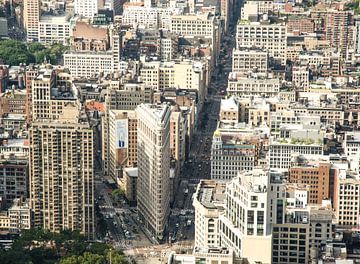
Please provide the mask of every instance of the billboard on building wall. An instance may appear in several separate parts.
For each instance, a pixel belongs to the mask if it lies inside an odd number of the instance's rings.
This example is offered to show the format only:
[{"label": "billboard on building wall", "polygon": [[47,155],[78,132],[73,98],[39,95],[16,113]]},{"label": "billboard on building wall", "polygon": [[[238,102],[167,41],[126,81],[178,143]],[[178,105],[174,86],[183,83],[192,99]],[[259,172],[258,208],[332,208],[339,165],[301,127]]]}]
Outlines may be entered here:
[{"label": "billboard on building wall", "polygon": [[117,149],[121,149],[128,148],[128,124],[127,119],[123,119],[125,120],[117,120],[116,123],[116,143]]}]

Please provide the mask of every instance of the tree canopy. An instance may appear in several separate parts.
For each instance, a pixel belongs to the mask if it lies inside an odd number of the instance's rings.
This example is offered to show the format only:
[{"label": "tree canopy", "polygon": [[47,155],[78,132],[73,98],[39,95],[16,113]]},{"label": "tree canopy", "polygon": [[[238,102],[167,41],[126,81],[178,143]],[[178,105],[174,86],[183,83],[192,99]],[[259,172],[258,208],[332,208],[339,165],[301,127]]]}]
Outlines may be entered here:
[{"label": "tree canopy", "polygon": [[5,40],[0,41],[0,59],[1,59],[6,63],[4,64],[15,65],[19,65],[20,63],[24,63],[28,64],[36,61],[34,57],[27,48],[26,44],[23,43],[19,41],[8,39],[7,39]]},{"label": "tree canopy", "polygon": [[62,55],[68,48],[60,44],[54,44],[48,47],[46,47],[40,43],[36,42],[30,43],[27,46],[26,44],[15,40],[7,39],[0,41],[0,57],[4,62],[5,64],[14,65],[18,65],[21,63],[27,63],[25,64],[34,63],[42,63],[45,59],[53,64],[57,64]]},{"label": "tree canopy", "polygon": [[31,229],[23,232],[19,238],[15,240],[10,250],[0,250],[0,256],[1,264],[53,264],[57,263],[64,264],[88,264],[86,263],[105,264],[110,263],[110,254],[111,256],[111,263],[116,264],[126,264],[128,263],[123,253],[114,249],[110,246],[103,243],[93,242],[86,241],[85,237],[78,232],[68,231],[63,231],[59,233],[54,233],[41,229]]}]

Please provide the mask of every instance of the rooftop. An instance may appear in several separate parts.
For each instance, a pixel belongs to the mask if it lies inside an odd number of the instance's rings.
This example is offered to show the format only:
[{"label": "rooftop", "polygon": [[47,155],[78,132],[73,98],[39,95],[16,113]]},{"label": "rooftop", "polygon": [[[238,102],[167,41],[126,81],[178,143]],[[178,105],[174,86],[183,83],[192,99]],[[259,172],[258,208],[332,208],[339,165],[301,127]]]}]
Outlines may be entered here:
[{"label": "rooftop", "polygon": [[170,108],[168,104],[142,104],[137,107],[138,108],[142,109],[145,111],[150,115],[151,115],[154,120],[157,120],[163,122],[167,114],[170,110]]},{"label": "rooftop", "polygon": [[40,17],[40,23],[43,23],[62,24],[70,20],[71,14],[69,13],[61,13],[59,14],[45,14]]},{"label": "rooftop", "polygon": [[51,89],[51,99],[60,100],[76,100],[76,93],[74,93],[74,90],[70,89],[66,89],[63,87],[54,87],[52,88]]},{"label": "rooftop", "polygon": [[231,97],[227,99],[221,99],[221,105],[220,107],[221,111],[238,111],[239,109],[238,103],[235,99],[234,97]]},{"label": "rooftop", "polygon": [[195,196],[198,201],[204,206],[207,208],[211,209],[215,209],[217,208],[224,203],[225,195],[225,184],[223,183],[217,182],[213,180],[202,180],[198,186],[197,189]]},{"label": "rooftop", "polygon": [[249,192],[258,193],[266,193],[267,191],[268,177],[268,171],[261,168],[256,168],[251,171],[241,172],[238,173],[238,177],[234,178],[234,180],[239,182],[241,186],[244,186]]},{"label": "rooftop", "polygon": [[124,172],[130,177],[138,177],[138,169],[137,167],[135,168],[124,168]]}]

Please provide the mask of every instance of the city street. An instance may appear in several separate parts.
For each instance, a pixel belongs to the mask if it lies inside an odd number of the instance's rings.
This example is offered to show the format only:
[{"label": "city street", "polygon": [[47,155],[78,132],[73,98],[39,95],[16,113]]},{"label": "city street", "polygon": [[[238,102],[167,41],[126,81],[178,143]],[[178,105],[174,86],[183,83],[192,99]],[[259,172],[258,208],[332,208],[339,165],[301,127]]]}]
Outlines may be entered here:
[{"label": "city street", "polygon": [[[193,249],[194,235],[194,223],[195,217],[192,203],[193,195],[200,180],[210,178],[211,166],[210,162],[213,133],[217,129],[217,125],[221,98],[225,97],[226,91],[228,74],[231,68],[231,53],[235,42],[230,31],[230,35],[226,36],[221,49],[222,51],[219,60],[221,67],[218,67],[213,75],[212,81],[208,88],[209,92],[202,111],[199,115],[198,119],[197,128],[192,139],[191,147],[189,158],[186,162],[182,171],[181,179],[169,219],[167,231],[168,231],[167,243],[159,245],[155,239],[144,228],[137,215],[136,208],[131,208],[125,203],[114,203],[111,193],[112,189],[105,183],[97,178],[96,183],[96,196],[100,205],[101,211],[106,221],[108,228],[108,233],[104,239],[113,244],[116,248],[121,249],[128,255],[130,259],[134,259],[138,263],[164,263],[170,252],[174,251],[186,253],[190,253]],[[97,134],[96,149],[100,149],[100,134]],[[100,166],[100,157],[97,152],[96,166]]]},{"label": "city street", "polygon": [[[214,131],[217,129],[218,118],[221,98],[223,98],[226,91],[227,81],[229,71],[221,71],[217,70],[214,74],[216,77],[209,86],[209,94],[205,103],[203,109],[198,118],[197,129],[192,140],[189,158],[185,163],[181,177],[181,181],[175,199],[174,207],[171,215],[169,221],[170,236],[169,240],[174,241],[193,241],[194,237],[194,209],[192,205],[192,199],[198,183],[202,179],[210,179],[211,167],[210,161],[212,140]],[[235,42],[232,38],[227,38],[229,41],[224,42],[223,50],[232,52],[232,48]],[[222,66],[226,69],[231,68],[231,60],[225,60]],[[224,53],[221,57],[219,61],[223,60],[224,56],[231,56],[231,54]],[[188,226],[189,221],[191,221],[191,225]]]}]

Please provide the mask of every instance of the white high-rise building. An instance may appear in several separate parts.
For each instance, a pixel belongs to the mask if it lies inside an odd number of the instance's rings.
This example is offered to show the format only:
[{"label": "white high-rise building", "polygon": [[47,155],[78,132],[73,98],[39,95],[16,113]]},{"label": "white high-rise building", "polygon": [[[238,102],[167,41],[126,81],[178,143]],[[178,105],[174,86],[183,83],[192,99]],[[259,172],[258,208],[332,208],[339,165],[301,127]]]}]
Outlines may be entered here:
[{"label": "white high-rise building", "polygon": [[75,0],[74,9],[76,14],[89,18],[93,18],[93,17],[98,11],[99,0]]},{"label": "white high-rise building", "polygon": [[138,161],[138,179],[137,184],[138,190],[137,194],[138,200],[138,211],[140,217],[150,232],[159,239],[162,239],[163,233],[166,226],[170,210],[170,120],[171,110],[168,104],[141,104],[135,109],[138,117],[137,139]]},{"label": "white high-rise building", "polygon": [[221,183],[211,180],[202,180],[198,186],[193,200],[193,204],[195,211],[195,248],[215,248],[220,246],[219,225],[219,218],[220,214],[224,211],[225,195],[225,183]]},{"label": "white high-rise building", "polygon": [[269,222],[267,210],[268,202],[268,194],[267,190],[268,182],[268,172],[261,169],[255,169],[249,172],[239,173],[239,176],[234,178],[227,184],[225,193],[226,197],[225,214],[220,216],[220,229],[221,245],[230,248],[234,249],[235,254],[243,258],[247,258],[252,261],[258,261],[262,263],[271,263],[271,229]]}]

